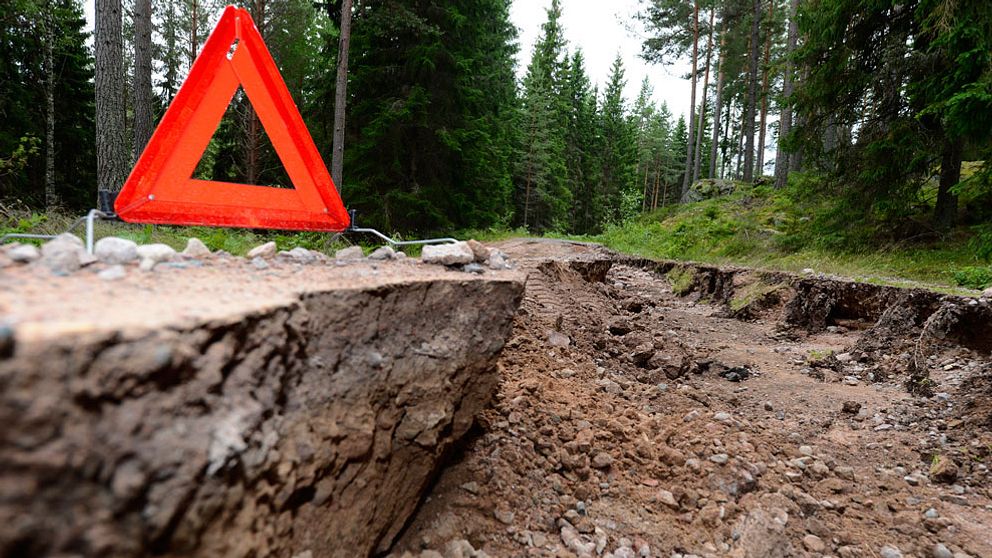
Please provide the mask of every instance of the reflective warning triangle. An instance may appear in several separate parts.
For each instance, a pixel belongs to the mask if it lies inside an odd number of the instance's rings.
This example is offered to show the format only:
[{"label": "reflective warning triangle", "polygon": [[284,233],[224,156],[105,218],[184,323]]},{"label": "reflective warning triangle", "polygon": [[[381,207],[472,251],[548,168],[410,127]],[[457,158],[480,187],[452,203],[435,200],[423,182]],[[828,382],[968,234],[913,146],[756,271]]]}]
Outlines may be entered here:
[{"label": "reflective warning triangle", "polygon": [[[249,13],[244,9],[228,6],[195,61],[186,80],[178,92],[116,199],[115,210],[120,218],[129,222],[159,224],[192,225],[324,231],[341,231],[349,226],[349,216],[293,100]],[[196,180],[191,177],[240,84],[243,88],[284,167],[295,189]]]}]

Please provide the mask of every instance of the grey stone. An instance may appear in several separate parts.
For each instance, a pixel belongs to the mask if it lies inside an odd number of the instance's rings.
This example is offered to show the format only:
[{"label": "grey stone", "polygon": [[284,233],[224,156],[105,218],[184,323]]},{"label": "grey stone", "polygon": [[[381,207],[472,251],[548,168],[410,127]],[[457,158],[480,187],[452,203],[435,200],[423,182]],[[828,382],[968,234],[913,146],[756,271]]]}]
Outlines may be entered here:
[{"label": "grey stone", "polygon": [[713,419],[718,422],[724,423],[728,423],[732,422],[733,418],[731,414],[726,412],[718,412],[713,415]]},{"label": "grey stone", "polygon": [[109,267],[99,272],[97,275],[100,279],[107,281],[113,281],[121,279],[126,276],[126,271],[123,266],[118,264]]},{"label": "grey stone", "polygon": [[464,272],[476,274],[484,274],[485,270],[480,264],[476,263],[472,263],[465,265],[462,269]]},{"label": "grey stone", "polygon": [[490,255],[487,264],[490,269],[497,270],[505,270],[513,268],[506,254],[496,249],[490,249]]},{"label": "grey stone", "polygon": [[945,545],[941,543],[937,543],[933,548],[931,552],[932,558],[954,558],[953,554]]},{"label": "grey stone", "polygon": [[183,255],[194,258],[203,258],[211,256],[211,252],[209,249],[200,239],[194,237],[188,239],[186,246],[183,251]]},{"label": "grey stone", "polygon": [[302,247],[296,247],[288,251],[282,252],[279,255],[287,258],[298,263],[306,265],[311,264],[317,261],[317,256],[311,251]]},{"label": "grey stone", "polygon": [[382,261],[387,260],[391,260],[396,258],[396,253],[394,249],[390,246],[382,246],[371,253],[368,257],[369,259]]},{"label": "grey stone", "polygon": [[251,249],[247,254],[247,258],[252,259],[258,257],[266,259],[274,257],[277,252],[277,246],[275,242],[268,242]]},{"label": "grey stone", "polygon": [[99,240],[95,243],[94,250],[94,254],[99,261],[112,265],[121,264],[126,264],[138,259],[138,245],[133,241],[116,237],[107,237]]},{"label": "grey stone", "polygon": [[557,331],[552,330],[547,333],[548,340],[548,344],[553,347],[568,347],[571,343],[571,339],[566,335],[562,333]]},{"label": "grey stone", "polygon": [[56,275],[66,275],[78,270],[88,258],[85,258],[85,249],[81,240],[70,233],[64,233],[44,244],[41,249],[41,262]]},{"label": "grey stone", "polygon": [[512,512],[503,510],[496,509],[494,512],[494,517],[499,521],[504,524],[508,525],[512,524],[515,517],[515,514]]},{"label": "grey stone", "polygon": [[983,292],[982,297],[985,298],[992,298],[992,287],[990,287]]},{"label": "grey stone", "polygon": [[726,464],[729,460],[729,455],[725,453],[718,454],[712,455],[709,459],[711,462],[719,464]]},{"label": "grey stone", "polygon": [[474,262],[475,256],[466,242],[458,242],[456,243],[436,245],[429,245],[424,247],[421,256],[421,260],[426,263],[444,265],[448,266],[468,264]]},{"label": "grey stone", "polygon": [[822,553],[826,549],[826,545],[820,537],[812,534],[807,534],[803,539],[803,544],[808,551],[815,553]]},{"label": "grey stone", "polygon": [[336,251],[335,258],[338,261],[356,261],[364,258],[364,252],[360,246],[353,246]]},{"label": "grey stone", "polygon": [[671,509],[676,510],[680,507],[672,492],[663,489],[659,491],[657,497],[658,501]]},{"label": "grey stone", "polygon": [[882,558],[903,558],[903,554],[897,547],[890,545],[884,545],[880,550],[878,555]]},{"label": "grey stone", "polygon": [[7,255],[11,260],[17,263],[29,263],[37,260],[41,258],[41,252],[35,245],[19,245],[8,250]]},{"label": "grey stone", "polygon": [[256,257],[251,260],[251,264],[255,269],[262,270],[268,269],[270,266],[264,259],[260,257]]},{"label": "grey stone", "polygon": [[176,257],[176,251],[166,244],[156,244],[142,245],[137,247],[137,255],[141,258],[140,269],[147,271],[152,270],[157,264],[170,261]]}]

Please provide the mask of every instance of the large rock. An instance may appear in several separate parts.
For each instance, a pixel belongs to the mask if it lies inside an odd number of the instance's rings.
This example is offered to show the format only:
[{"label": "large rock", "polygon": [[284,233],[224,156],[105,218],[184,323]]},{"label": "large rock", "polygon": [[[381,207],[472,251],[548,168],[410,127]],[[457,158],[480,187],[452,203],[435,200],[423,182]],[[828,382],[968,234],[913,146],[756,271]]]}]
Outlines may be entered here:
[{"label": "large rock", "polygon": [[[306,274],[289,272],[269,279],[232,270],[222,277],[216,269],[187,269],[173,274],[129,276],[66,307],[53,291],[50,299],[15,306],[27,313],[11,316],[16,325],[9,349],[0,351],[0,556],[266,556],[359,557],[386,550],[405,524],[445,457],[492,397],[498,378],[494,365],[509,333],[523,289],[522,275],[503,273],[479,277],[422,266],[391,270],[387,264],[375,274],[363,266],[310,268]],[[67,279],[67,288],[89,288],[84,277]],[[24,293],[0,292],[1,307]]]},{"label": "large rock", "polygon": [[193,237],[188,239],[187,244],[182,253],[186,256],[193,258],[205,258],[211,256],[211,251],[200,239]]},{"label": "large rock", "polygon": [[25,244],[16,246],[8,250],[6,254],[13,262],[20,263],[30,263],[41,258],[41,252],[36,246]]},{"label": "large rock", "polygon": [[105,237],[96,242],[94,249],[95,256],[102,262],[113,265],[130,263],[138,258],[138,245],[133,241],[116,237]]},{"label": "large rock", "polygon": [[423,262],[427,263],[444,265],[448,266],[469,264],[475,261],[475,254],[466,242],[423,246],[421,258]]},{"label": "large rock", "polygon": [[732,180],[716,179],[705,179],[694,182],[690,187],[683,198],[682,202],[687,203],[696,202],[708,199],[729,195],[736,190],[738,183]]},{"label": "large rock", "polygon": [[364,254],[361,246],[351,246],[337,251],[336,250],[335,257],[336,261],[356,261],[364,259]]},{"label": "large rock", "polygon": [[273,240],[251,249],[247,254],[247,259],[261,258],[265,259],[272,258],[277,254],[277,245]]},{"label": "large rock", "polygon": [[150,244],[136,247],[138,255],[141,259],[140,267],[144,270],[150,270],[160,263],[171,261],[176,255],[176,251],[170,246],[163,244]]},{"label": "large rock", "polygon": [[42,245],[40,262],[50,269],[53,274],[63,276],[79,270],[85,264],[92,260],[86,252],[85,247],[81,239],[69,233],[63,233]]}]

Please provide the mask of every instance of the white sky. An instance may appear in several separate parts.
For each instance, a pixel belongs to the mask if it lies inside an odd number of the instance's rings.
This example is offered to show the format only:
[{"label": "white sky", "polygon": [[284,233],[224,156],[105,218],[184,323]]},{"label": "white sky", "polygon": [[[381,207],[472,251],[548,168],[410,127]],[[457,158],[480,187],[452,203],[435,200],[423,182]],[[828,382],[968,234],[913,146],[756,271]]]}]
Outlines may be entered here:
[{"label": "white sky", "polygon": [[[690,86],[688,80],[681,78],[690,72],[690,66],[686,64],[665,67],[648,64],[639,57],[641,50],[641,39],[635,35],[638,25],[635,19],[641,0],[562,0],[562,22],[570,50],[581,48],[585,56],[587,73],[595,84],[605,87],[613,61],[619,51],[624,64],[627,79],[626,96],[629,103],[636,99],[642,81],[646,75],[654,89],[655,102],[665,101],[676,118],[681,114],[688,115]],[[520,29],[519,76],[523,75],[530,60],[534,45],[541,33],[541,26],[546,20],[546,10],[551,4],[551,0],[514,0],[511,10],[511,21]]]},{"label": "white sky", "polygon": [[[649,65],[639,58],[641,39],[634,36],[636,23],[634,16],[639,9],[640,0],[562,0],[563,23],[570,50],[581,48],[585,56],[587,70],[593,83],[605,86],[613,60],[619,51],[624,62],[627,80],[626,97],[631,104],[636,97],[642,80],[647,75],[653,87],[655,102],[665,101],[675,116],[688,113],[689,82],[680,78],[690,71],[687,64],[666,67]],[[552,0],[514,0],[511,10],[511,19],[520,31],[518,64],[519,76],[523,75],[530,60],[534,44],[546,19],[546,11]],[[94,0],[85,0],[84,4],[87,20],[92,30]]]}]

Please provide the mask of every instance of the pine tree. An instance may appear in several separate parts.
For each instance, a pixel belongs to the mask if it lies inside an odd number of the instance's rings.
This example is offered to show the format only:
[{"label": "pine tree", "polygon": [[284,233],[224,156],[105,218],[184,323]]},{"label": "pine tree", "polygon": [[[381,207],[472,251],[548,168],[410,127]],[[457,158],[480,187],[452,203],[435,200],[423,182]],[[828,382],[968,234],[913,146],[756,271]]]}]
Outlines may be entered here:
[{"label": "pine tree", "polygon": [[618,54],[613,64],[604,93],[600,116],[600,134],[602,138],[601,181],[607,220],[612,223],[620,223],[628,216],[634,214],[640,202],[634,176],[637,152],[635,131],[629,119],[623,96],[623,90],[626,84],[622,59]]},{"label": "pine tree", "polygon": [[568,188],[571,193],[572,205],[570,230],[575,233],[588,234],[599,232],[603,217],[603,201],[599,187],[599,138],[597,134],[597,101],[584,66],[584,57],[581,50],[576,50],[570,61],[564,95],[568,103],[568,116],[565,143],[565,153],[568,176]]},{"label": "pine tree", "polygon": [[362,1],[353,25],[349,88],[350,99],[345,165],[349,170],[349,179],[341,188],[350,206],[359,210],[363,222],[384,230],[430,232],[453,228],[486,227],[505,221],[509,213],[508,200],[513,162],[508,151],[516,104],[513,74],[515,30],[509,21],[508,0],[419,0],[401,3],[383,0]]},{"label": "pine tree", "polygon": [[107,193],[99,201],[101,209],[110,211],[109,197],[123,186],[129,168],[125,137],[126,132],[125,111],[125,83],[123,63],[121,0],[96,0],[95,15],[95,50],[96,56],[95,79],[97,168],[97,182],[99,191]]},{"label": "pine tree", "polygon": [[92,54],[86,45],[85,20],[78,0],[16,0],[7,12],[0,14],[0,85],[0,151],[0,199],[15,198],[30,207],[44,208],[55,205],[76,209],[92,207],[95,178],[93,66]]}]

